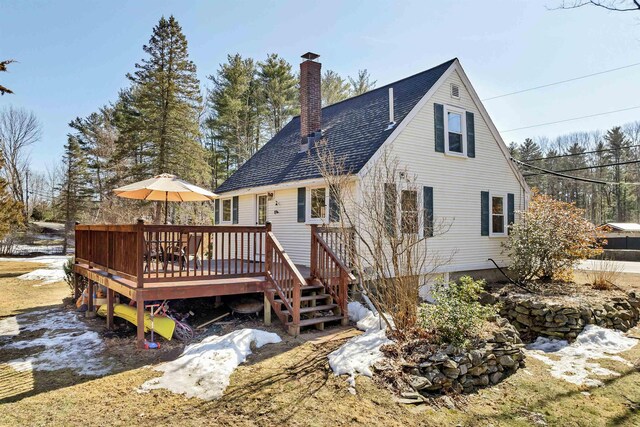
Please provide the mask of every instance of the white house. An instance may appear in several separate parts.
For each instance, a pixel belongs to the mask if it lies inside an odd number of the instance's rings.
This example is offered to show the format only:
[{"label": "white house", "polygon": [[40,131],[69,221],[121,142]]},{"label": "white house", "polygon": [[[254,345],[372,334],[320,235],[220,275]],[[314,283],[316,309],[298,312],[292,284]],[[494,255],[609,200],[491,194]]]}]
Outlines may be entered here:
[{"label": "white house", "polygon": [[[321,136],[333,154],[344,159],[345,167],[352,172],[356,193],[368,170],[380,160],[381,153],[387,150],[414,176],[424,191],[403,196],[416,197],[415,204],[424,207],[429,222],[444,219],[451,225],[446,234],[428,238],[430,250],[452,257],[450,262],[440,268],[444,272],[463,272],[494,269],[490,257],[503,266],[509,262],[501,253],[501,244],[507,236],[508,224],[515,220],[514,212],[525,208],[529,192],[527,185],[511,159],[508,150],[458,60],[453,59],[422,72],[321,109],[320,98],[321,65],[315,54],[307,53],[301,65],[301,115],[294,118],[237,171],[216,190],[220,197],[216,202],[215,224],[255,225],[270,222],[275,235],[295,263],[308,266],[310,257],[310,224],[332,222],[331,202],[324,178],[308,153]],[[398,190],[397,201],[404,195]]]}]

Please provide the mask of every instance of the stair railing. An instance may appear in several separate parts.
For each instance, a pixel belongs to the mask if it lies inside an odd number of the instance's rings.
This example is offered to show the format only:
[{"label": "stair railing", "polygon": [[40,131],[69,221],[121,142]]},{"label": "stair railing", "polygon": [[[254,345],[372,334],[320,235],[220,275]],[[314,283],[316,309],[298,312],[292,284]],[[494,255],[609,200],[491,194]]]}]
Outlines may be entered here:
[{"label": "stair railing", "polygon": [[270,224],[267,224],[266,243],[266,255],[265,259],[266,269],[266,277],[273,287],[275,291],[279,296],[292,319],[289,323],[289,333],[293,335],[299,335],[300,323],[301,288],[305,282],[304,278],[296,267],[275,236],[271,231]]},{"label": "stair railing", "polygon": [[327,293],[331,296],[339,307],[342,316],[345,320],[348,315],[347,309],[348,301],[348,286],[350,282],[355,281],[355,278],[345,263],[336,254],[323,238],[316,225],[311,225],[311,252],[310,273],[312,278],[319,279],[323,284]]}]

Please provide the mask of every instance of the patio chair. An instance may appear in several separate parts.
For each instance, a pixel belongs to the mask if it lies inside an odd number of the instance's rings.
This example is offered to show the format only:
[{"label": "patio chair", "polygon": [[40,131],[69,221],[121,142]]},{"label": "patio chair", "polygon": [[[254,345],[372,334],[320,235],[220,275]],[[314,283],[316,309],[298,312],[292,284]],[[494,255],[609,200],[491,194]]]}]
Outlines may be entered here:
[{"label": "patio chair", "polygon": [[193,257],[196,269],[200,268],[200,261],[198,255],[199,250],[202,243],[202,235],[197,235],[189,235],[185,243],[184,239],[180,247],[174,249],[173,256],[179,260],[182,266],[182,268],[186,268],[187,264],[189,261],[188,257]]},{"label": "patio chair", "polygon": [[164,265],[164,253],[161,246],[156,242],[148,242],[145,244],[144,263],[145,261],[144,269],[144,273],[149,272],[153,260],[158,260],[158,263]]}]

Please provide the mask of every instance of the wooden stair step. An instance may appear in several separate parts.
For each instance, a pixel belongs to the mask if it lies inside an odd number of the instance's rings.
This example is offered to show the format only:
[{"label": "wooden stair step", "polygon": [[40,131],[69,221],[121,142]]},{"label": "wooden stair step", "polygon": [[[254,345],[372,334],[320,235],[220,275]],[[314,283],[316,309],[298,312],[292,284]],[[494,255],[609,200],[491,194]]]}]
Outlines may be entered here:
[{"label": "wooden stair step", "polygon": [[[301,296],[301,302],[317,300],[325,299],[330,297],[330,294],[326,294],[322,293],[324,294],[309,295]],[[279,298],[274,298],[275,303],[283,303],[283,300]],[[288,300],[289,302],[292,300]]]},{"label": "wooden stair step", "polygon": [[325,289],[324,285],[304,285],[300,288],[302,292],[309,291],[314,291],[323,290]]},{"label": "wooden stair step", "polygon": [[[322,305],[307,307],[302,307],[300,308],[300,312],[301,314],[319,311],[325,311],[330,310],[337,307],[339,305],[335,304],[325,304],[327,305]],[[287,315],[290,314],[288,310],[282,310],[282,313]]]},{"label": "wooden stair step", "polygon": [[[304,319],[300,321],[299,326],[302,327],[321,324],[322,323],[336,321],[341,321],[343,318],[343,316],[339,316],[335,315],[336,316],[313,317],[315,318]],[[288,321],[287,325],[291,325],[293,323]]]}]

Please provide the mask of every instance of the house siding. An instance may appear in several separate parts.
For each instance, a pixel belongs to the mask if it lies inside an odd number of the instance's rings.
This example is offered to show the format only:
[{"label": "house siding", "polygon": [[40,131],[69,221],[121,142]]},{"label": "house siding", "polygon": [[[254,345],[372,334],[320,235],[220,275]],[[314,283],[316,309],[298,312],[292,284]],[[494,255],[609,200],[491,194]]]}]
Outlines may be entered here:
[{"label": "house siding", "polygon": [[[523,210],[526,194],[493,135],[456,70],[454,70],[389,146],[390,153],[402,166],[407,168],[410,176],[416,176],[418,186],[433,186],[433,200],[434,220],[436,224],[450,225],[450,229],[443,234],[428,239],[428,250],[442,259],[453,258],[442,270],[449,271],[474,270],[494,267],[488,258],[496,260],[499,264],[506,265],[508,260],[501,252],[501,244],[507,238],[481,236],[481,191],[503,194],[511,193],[515,194],[515,210]],[[475,124],[475,158],[451,156],[435,151],[434,118],[434,103],[457,107],[473,113]],[[455,99],[449,95],[452,82],[460,87],[460,99]]]}]

